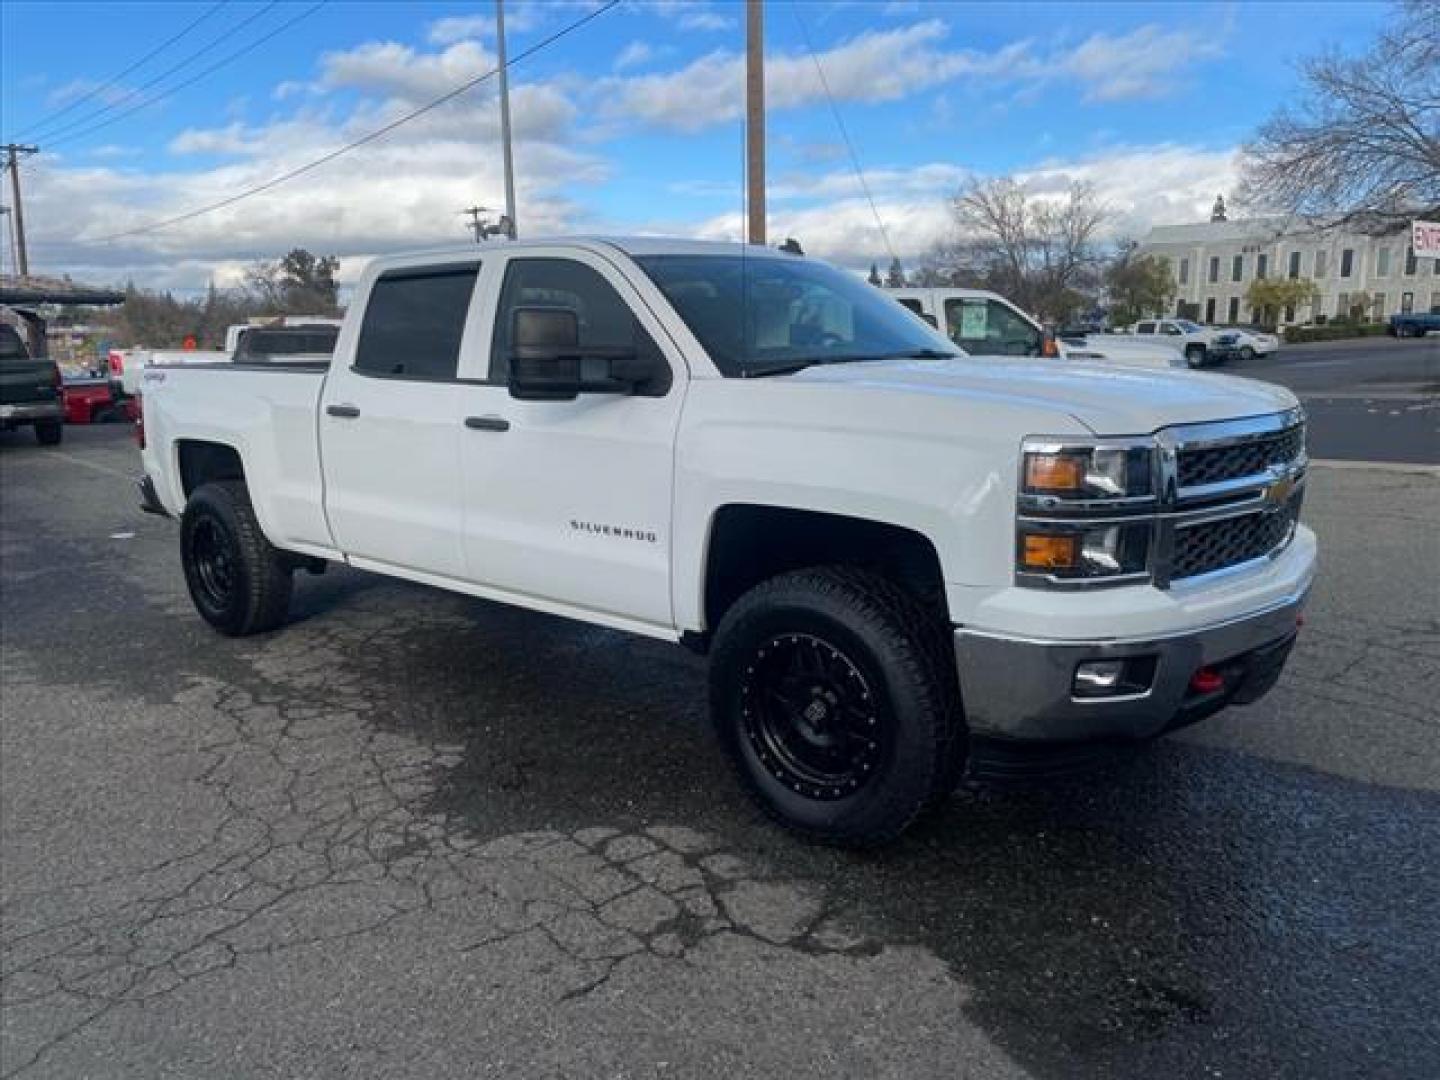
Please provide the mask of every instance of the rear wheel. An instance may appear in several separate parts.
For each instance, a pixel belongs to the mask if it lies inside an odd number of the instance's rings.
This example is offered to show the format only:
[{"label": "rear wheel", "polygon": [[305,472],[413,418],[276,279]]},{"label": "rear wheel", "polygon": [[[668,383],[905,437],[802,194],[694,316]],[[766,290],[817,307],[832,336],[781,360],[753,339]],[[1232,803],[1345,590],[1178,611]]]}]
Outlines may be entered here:
[{"label": "rear wheel", "polygon": [[1202,345],[1191,345],[1186,348],[1184,354],[1188,366],[1193,369],[1198,369],[1204,366],[1206,358],[1206,348]]},{"label": "rear wheel", "polygon": [[718,737],[748,793],[776,820],[806,837],[848,846],[875,846],[892,840],[953,788],[963,753],[959,694],[942,620],[912,596],[878,575],[837,567],[795,571],[764,582],[736,602],[718,627],[711,665],[711,704]]},{"label": "rear wheel", "polygon": [[34,428],[36,440],[40,445],[51,446],[61,444],[63,437],[63,422],[58,420],[35,421]]},{"label": "rear wheel", "polygon": [[243,481],[219,481],[203,485],[190,496],[181,523],[182,563],[191,598],[202,617],[220,632],[232,636],[244,636],[273,630],[285,621],[293,584],[291,564],[264,538]]}]

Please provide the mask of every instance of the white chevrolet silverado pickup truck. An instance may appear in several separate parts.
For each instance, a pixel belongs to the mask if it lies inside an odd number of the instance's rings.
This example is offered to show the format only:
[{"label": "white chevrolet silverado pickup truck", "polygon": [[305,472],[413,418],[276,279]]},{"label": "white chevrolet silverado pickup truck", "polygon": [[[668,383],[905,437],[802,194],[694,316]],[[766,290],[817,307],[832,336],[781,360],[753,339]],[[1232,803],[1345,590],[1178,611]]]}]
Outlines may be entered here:
[{"label": "white chevrolet silverado pickup truck", "polygon": [[321,570],[331,561],[692,646],[710,655],[711,707],[719,739],[746,788],[772,816],[807,836],[850,845],[884,843],[947,795],[958,779],[1065,759],[1102,743],[1143,740],[1267,692],[1288,656],[1315,568],[1315,536],[1297,521],[1307,464],[1302,413],[1286,389],[1222,376],[1040,360],[971,359],[879,290],[822,262],[764,249],[683,241],[584,239],[380,258],[364,272],[329,363],[152,366],[144,372],[142,501],[147,509],[179,518],[184,577],[201,616],[227,635],[272,631],[284,622],[295,569]]}]

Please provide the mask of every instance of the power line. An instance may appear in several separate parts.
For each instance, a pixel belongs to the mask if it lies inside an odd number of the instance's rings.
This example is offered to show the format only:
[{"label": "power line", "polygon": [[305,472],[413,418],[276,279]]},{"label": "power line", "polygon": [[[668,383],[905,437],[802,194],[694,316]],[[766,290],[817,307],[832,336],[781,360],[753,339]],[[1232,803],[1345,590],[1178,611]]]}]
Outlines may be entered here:
[{"label": "power line", "polygon": [[109,89],[117,85],[119,81],[180,40],[225,5],[228,0],[218,0],[212,6],[178,32],[105,82],[94,87],[57,110],[23,129],[19,134],[24,135],[45,127],[83,103],[92,99]]},{"label": "power line", "polygon": [[[120,113],[73,133],[48,140],[51,146],[66,144],[109,126],[198,82],[210,74],[249,53],[312,14],[329,1],[319,0],[315,4],[277,26],[264,35],[203,69],[190,78],[174,85],[144,100]],[[275,6],[280,0],[272,0],[271,4],[235,28],[240,28]],[[75,125],[69,125],[54,134],[59,135]]]},{"label": "power line", "polygon": [[[216,202],[157,222],[93,239],[74,242],[88,244],[101,244],[162,229],[213,212],[274,188],[375,140],[452,100],[497,75],[500,69],[496,67],[458,86],[407,114],[316,159],[255,186]],[[578,29],[618,5],[622,0],[609,1],[509,59],[505,67],[510,68]]]},{"label": "power line", "polygon": [[818,77],[847,150],[854,171],[880,231],[884,245],[893,262],[898,262],[898,258],[892,245],[886,228],[864,175],[862,167],[827,81],[819,57],[812,44],[808,29],[800,14],[798,4],[790,4],[791,8],[817,72]]}]

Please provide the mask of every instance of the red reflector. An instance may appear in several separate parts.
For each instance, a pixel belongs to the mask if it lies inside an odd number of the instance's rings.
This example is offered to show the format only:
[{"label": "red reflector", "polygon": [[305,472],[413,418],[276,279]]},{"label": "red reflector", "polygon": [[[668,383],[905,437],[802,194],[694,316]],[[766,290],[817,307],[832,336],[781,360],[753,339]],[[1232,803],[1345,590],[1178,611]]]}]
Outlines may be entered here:
[{"label": "red reflector", "polygon": [[1194,693],[1209,694],[1224,688],[1224,677],[1217,671],[1208,667],[1203,667],[1195,672],[1190,681],[1190,688]]},{"label": "red reflector", "polygon": [[1303,627],[1305,624],[1305,619],[1304,615],[1297,615],[1295,622],[1297,629]]}]

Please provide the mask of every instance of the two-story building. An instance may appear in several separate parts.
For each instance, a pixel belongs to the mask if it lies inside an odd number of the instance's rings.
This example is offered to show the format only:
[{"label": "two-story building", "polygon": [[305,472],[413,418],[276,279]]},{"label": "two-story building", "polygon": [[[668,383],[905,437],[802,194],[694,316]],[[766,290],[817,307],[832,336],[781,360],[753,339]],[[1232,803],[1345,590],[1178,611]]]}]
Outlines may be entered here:
[{"label": "two-story building", "polygon": [[1440,259],[1416,257],[1410,247],[1408,230],[1378,238],[1364,233],[1308,227],[1291,219],[1265,218],[1232,221],[1222,219],[1201,223],[1153,228],[1139,245],[1140,253],[1168,258],[1178,289],[1173,312],[1207,324],[1245,324],[1257,318],[1245,296],[1257,277],[1309,278],[1320,289],[1316,304],[1278,312],[1280,325],[1329,321],[1349,313],[1378,322],[1397,312],[1440,311]]}]

